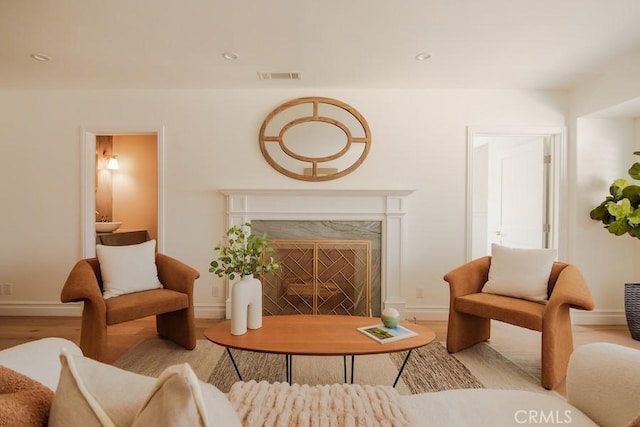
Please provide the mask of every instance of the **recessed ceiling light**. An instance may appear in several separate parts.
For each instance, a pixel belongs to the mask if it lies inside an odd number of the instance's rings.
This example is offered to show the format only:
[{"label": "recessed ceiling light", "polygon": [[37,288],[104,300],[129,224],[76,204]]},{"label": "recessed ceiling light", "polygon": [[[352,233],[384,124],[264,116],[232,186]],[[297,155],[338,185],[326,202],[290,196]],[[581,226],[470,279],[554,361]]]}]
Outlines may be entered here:
[{"label": "recessed ceiling light", "polygon": [[431,54],[426,52],[422,52],[422,53],[417,54],[415,58],[416,60],[421,61],[425,60],[430,59],[432,55]]},{"label": "recessed ceiling light", "polygon": [[48,56],[43,54],[39,54],[33,53],[35,54],[31,54],[30,57],[35,60],[42,62],[47,62],[51,60],[51,57]]},{"label": "recessed ceiling light", "polygon": [[234,52],[227,51],[222,53],[222,57],[227,60],[233,61],[239,58],[239,55]]}]

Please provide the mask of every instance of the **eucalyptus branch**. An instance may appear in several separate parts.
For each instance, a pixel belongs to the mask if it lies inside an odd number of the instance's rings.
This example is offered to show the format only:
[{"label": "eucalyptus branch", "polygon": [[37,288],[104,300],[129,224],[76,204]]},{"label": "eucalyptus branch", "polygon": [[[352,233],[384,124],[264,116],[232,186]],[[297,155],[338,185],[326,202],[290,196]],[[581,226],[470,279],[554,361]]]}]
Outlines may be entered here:
[{"label": "eucalyptus branch", "polygon": [[209,272],[213,273],[220,277],[227,276],[233,280],[237,275],[244,276],[263,274],[270,273],[281,267],[281,263],[275,261],[269,254],[273,252],[273,248],[268,246],[268,238],[266,232],[259,236],[250,233],[251,227],[250,221],[241,225],[237,225],[232,227],[227,231],[225,241],[218,244],[214,249],[219,252],[218,258],[210,263]]}]

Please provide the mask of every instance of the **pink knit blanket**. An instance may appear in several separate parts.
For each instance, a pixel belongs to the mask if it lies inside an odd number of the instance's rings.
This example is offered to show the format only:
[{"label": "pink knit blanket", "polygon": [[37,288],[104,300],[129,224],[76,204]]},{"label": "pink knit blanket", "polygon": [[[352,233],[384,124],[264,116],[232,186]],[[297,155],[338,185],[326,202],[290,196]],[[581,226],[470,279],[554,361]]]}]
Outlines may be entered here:
[{"label": "pink knit blanket", "polygon": [[399,395],[395,389],[389,386],[380,386],[349,384],[318,385],[314,386],[294,384],[248,381],[250,382],[236,382],[229,391],[228,396],[244,426],[314,426],[322,427],[336,426],[406,426],[410,424]]}]

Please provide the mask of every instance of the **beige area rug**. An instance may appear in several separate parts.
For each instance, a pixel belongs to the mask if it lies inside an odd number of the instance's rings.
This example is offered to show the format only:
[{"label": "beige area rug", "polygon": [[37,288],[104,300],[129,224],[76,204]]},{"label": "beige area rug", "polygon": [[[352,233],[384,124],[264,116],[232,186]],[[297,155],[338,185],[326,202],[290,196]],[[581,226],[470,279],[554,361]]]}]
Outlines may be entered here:
[{"label": "beige area rug", "polygon": [[[400,394],[407,394],[463,388],[488,388],[526,390],[545,392],[539,383],[539,379],[532,376],[503,356],[485,342],[453,355],[449,354],[442,343],[435,342],[422,348],[414,350],[396,388]],[[117,367],[148,376],[158,376],[166,367],[180,363],[189,363],[200,380],[213,384],[224,392],[228,392],[231,385],[239,379],[224,348],[205,340],[198,340],[196,348],[192,351],[186,350],[167,340],[155,338],[139,343],[114,363]],[[343,358],[339,356],[293,356],[293,382],[304,384],[327,384],[344,382],[344,371]],[[356,356],[354,382],[360,384],[393,384],[406,352],[365,356]],[[285,357],[280,355],[231,350],[244,380],[285,381]],[[350,358],[347,358],[348,379],[350,375]]]}]

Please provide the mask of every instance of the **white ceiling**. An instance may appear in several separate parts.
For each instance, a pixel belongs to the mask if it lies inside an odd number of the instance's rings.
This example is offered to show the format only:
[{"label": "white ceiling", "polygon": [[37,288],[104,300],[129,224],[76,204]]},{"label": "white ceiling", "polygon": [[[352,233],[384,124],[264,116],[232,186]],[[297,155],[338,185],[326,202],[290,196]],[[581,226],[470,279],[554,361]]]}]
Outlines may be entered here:
[{"label": "white ceiling", "polygon": [[[0,0],[0,89],[76,88],[83,89],[281,88],[449,88],[566,89],[595,76],[613,59],[640,48],[640,0],[247,0]],[[257,72],[302,72],[301,81],[258,80]],[[33,52],[51,56],[50,62],[37,62],[29,57]],[[235,62],[222,59],[223,51],[233,51],[240,56]],[[416,54],[429,51],[433,58],[416,62]]]}]

